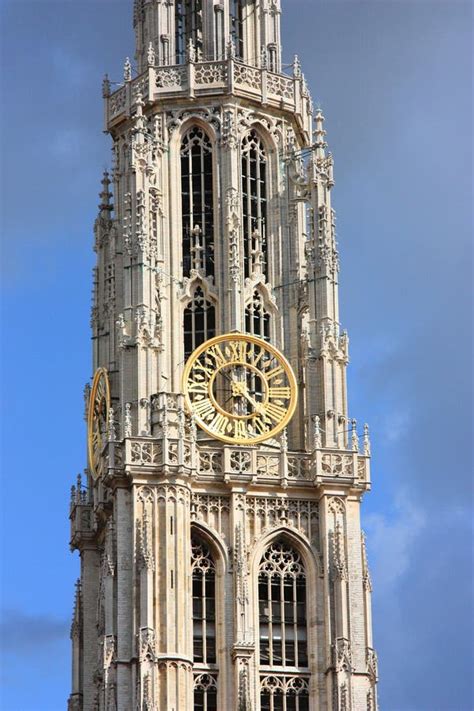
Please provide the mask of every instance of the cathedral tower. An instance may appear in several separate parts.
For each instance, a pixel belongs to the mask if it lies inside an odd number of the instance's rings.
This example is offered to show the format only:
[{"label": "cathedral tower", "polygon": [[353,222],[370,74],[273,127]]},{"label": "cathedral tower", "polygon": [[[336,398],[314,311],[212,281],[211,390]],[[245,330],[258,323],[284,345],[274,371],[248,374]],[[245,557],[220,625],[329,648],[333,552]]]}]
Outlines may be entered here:
[{"label": "cathedral tower", "polygon": [[360,522],[360,501],[370,486],[368,427],[360,431],[348,412],[346,381],[348,336],[340,327],[338,300],[339,264],[332,204],[333,160],[326,147],[323,115],[315,111],[297,56],[289,70],[282,73],[280,34],[280,0],[134,0],[135,64],[126,59],[120,88],[104,79],[105,125],[113,144],[113,172],[104,174],[95,237],[94,301],[92,311],[93,381],[85,392],[89,459],[85,479],[72,488],[70,545],[81,553],[72,629],[73,669],[69,711],[129,711],[376,711],[377,665],[371,630],[371,586]]}]

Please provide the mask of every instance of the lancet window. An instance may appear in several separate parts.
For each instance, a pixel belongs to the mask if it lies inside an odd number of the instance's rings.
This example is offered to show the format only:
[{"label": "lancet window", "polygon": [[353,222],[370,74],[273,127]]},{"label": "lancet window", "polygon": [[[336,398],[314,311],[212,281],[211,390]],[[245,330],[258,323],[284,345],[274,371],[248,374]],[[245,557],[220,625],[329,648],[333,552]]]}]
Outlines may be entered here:
[{"label": "lancet window", "polygon": [[309,704],[306,593],[306,574],[302,559],[298,552],[283,540],[278,540],[269,546],[263,555],[259,568],[258,590],[259,594],[260,646],[260,689],[261,711],[308,711]]},{"label": "lancet window", "polygon": [[192,41],[197,57],[202,54],[203,40],[203,4],[202,0],[176,0],[175,5],[175,25],[176,31],[175,36],[176,58],[176,64],[185,63],[189,42]]},{"label": "lancet window", "polygon": [[242,188],[243,210],[244,254],[244,268],[246,278],[255,273],[266,273],[267,255],[266,229],[267,215],[267,157],[263,142],[256,131],[252,130],[242,141]]},{"label": "lancet window", "polygon": [[196,664],[216,664],[215,591],[215,565],[209,549],[203,541],[195,537],[192,540],[192,583],[193,605],[193,659]]},{"label": "lancet window", "polygon": [[196,348],[207,340],[215,335],[215,307],[213,303],[206,299],[202,287],[197,287],[194,293],[193,298],[184,311],[184,339],[185,361]]},{"label": "lancet window", "polygon": [[246,332],[260,337],[268,341],[270,340],[270,314],[265,309],[265,305],[261,293],[256,289],[253,294],[252,299],[245,308],[245,318]]},{"label": "lancet window", "polygon": [[213,166],[212,145],[210,140],[202,128],[194,126],[184,135],[181,145],[181,178],[182,200],[182,232],[183,272],[184,276],[189,276],[191,269],[211,277],[214,273],[214,213],[213,190]]},{"label": "lancet window", "polygon": [[242,4],[243,0],[230,0],[230,32],[231,38],[234,44],[236,58],[243,59],[244,55],[243,38],[243,9]]}]

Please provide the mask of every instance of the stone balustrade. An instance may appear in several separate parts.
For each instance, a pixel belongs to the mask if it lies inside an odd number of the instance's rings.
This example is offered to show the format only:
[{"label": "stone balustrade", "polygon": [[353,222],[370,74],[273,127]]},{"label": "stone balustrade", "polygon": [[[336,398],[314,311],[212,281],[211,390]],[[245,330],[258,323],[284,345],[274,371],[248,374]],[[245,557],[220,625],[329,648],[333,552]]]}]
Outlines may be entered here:
[{"label": "stone balustrade", "polygon": [[300,76],[291,77],[273,73],[264,68],[260,68],[244,64],[233,57],[222,61],[190,62],[182,65],[151,67],[134,79],[127,82],[113,93],[105,96],[106,108],[106,129],[110,130],[132,114],[138,98],[141,97],[145,104],[162,99],[183,98],[195,98],[226,94],[252,99],[258,103],[286,110],[294,116],[301,130],[311,137],[313,104],[304,77]]}]

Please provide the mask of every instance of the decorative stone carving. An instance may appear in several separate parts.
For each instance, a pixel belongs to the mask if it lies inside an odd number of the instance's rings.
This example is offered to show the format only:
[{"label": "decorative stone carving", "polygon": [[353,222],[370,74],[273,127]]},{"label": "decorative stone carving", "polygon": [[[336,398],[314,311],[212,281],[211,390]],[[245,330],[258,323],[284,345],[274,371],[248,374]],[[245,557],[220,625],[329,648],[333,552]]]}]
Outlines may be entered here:
[{"label": "decorative stone carving", "polygon": [[222,451],[218,450],[199,450],[199,473],[202,475],[222,475],[223,470],[222,467]]},{"label": "decorative stone carving", "polygon": [[321,460],[322,469],[323,475],[335,477],[353,477],[353,460],[351,455],[327,454],[323,454]]},{"label": "decorative stone carving", "polygon": [[332,664],[336,672],[346,671],[351,672],[353,667],[352,662],[352,654],[350,640],[341,637],[335,640],[332,645]]},{"label": "decorative stone carving", "polygon": [[341,580],[347,580],[348,576],[346,554],[345,538],[343,529],[340,523],[338,521],[333,536],[333,570],[336,577]]},{"label": "decorative stone carving", "polygon": [[378,661],[376,652],[373,648],[367,647],[366,652],[366,656],[367,672],[369,673],[372,683],[375,684],[378,679]]},{"label": "decorative stone carving", "polygon": [[250,471],[251,465],[251,456],[250,452],[243,451],[239,450],[233,450],[230,455],[230,468],[233,473],[246,473]]},{"label": "decorative stone carving", "polygon": [[154,570],[155,564],[153,552],[152,535],[153,526],[150,516],[146,508],[143,512],[141,520],[137,522],[137,560],[140,569]]},{"label": "decorative stone carving", "polygon": [[154,465],[161,462],[162,454],[162,446],[161,442],[147,442],[135,441],[132,442],[130,451],[131,455],[131,463],[135,465]]},{"label": "decorative stone carving", "polygon": [[369,567],[368,564],[366,545],[366,539],[365,534],[362,530],[361,535],[361,541],[362,561],[362,565],[363,581],[364,589],[368,592],[372,592],[372,585]]},{"label": "decorative stone carving", "polygon": [[147,627],[145,628],[141,628],[138,635],[138,639],[139,657],[141,662],[147,661],[154,662],[156,659],[156,646],[155,631],[152,629]]}]

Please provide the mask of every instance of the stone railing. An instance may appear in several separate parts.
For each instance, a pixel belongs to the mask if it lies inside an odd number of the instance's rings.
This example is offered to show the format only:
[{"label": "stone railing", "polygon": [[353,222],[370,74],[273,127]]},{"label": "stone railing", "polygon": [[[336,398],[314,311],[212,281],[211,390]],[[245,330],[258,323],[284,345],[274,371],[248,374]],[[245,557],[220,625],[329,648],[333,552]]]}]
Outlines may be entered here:
[{"label": "stone railing", "polygon": [[299,76],[290,77],[285,75],[273,73],[264,68],[260,68],[244,64],[233,57],[223,61],[192,62],[182,65],[150,67],[141,75],[127,82],[112,94],[106,96],[106,128],[108,129],[132,115],[137,100],[140,95],[145,103],[159,99],[207,97],[217,94],[233,95],[254,99],[260,103],[284,109],[294,114],[302,130],[307,132],[310,139],[312,128],[311,124],[313,107],[311,97],[303,77]]},{"label": "stone railing", "polygon": [[201,447],[197,446],[197,476],[229,480],[236,478],[246,479],[256,482],[278,483],[284,486],[293,485],[314,485],[329,480],[344,480],[367,486],[370,482],[369,457],[345,450],[317,450],[311,454],[267,449],[225,446],[221,448]]}]

